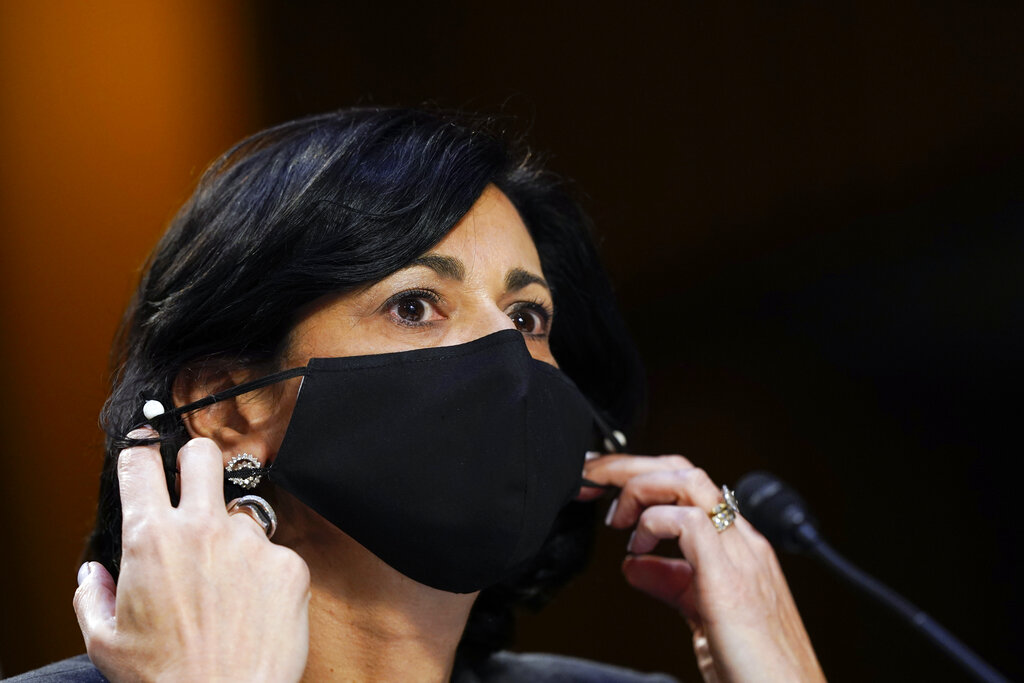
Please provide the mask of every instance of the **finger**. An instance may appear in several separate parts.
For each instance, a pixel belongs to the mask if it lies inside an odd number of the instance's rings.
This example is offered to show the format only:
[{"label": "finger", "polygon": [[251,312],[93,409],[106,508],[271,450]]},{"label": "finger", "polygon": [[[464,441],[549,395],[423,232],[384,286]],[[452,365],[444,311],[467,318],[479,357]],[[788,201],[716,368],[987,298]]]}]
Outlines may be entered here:
[{"label": "finger", "polygon": [[[679,546],[684,556],[699,573],[719,571],[725,562],[728,554],[722,536],[714,527],[705,511],[696,507],[672,506],[655,506],[647,509],[641,514],[628,546],[628,551],[635,554],[650,553],[662,539],[678,539]],[[739,540],[742,546],[742,537],[737,535],[732,538],[732,542]]]},{"label": "finger", "polygon": [[[601,497],[606,493],[606,489],[600,486],[595,486],[584,483],[577,493],[575,500],[585,502],[595,500]],[[585,480],[587,479],[586,468],[586,464],[601,457],[600,453],[596,451],[588,451],[585,455],[584,471],[582,475]]]},{"label": "finger", "polygon": [[640,516],[636,536],[642,539],[630,547],[630,552],[639,553],[649,552],[660,539],[676,538],[680,550],[700,577],[714,577],[728,580],[738,566],[748,563],[752,557],[749,538],[732,526],[720,532],[714,525],[706,512],[698,508],[672,508],[661,506],[646,509]]},{"label": "finger", "polygon": [[[256,512],[247,506],[238,506],[228,514],[232,524],[241,525],[239,528],[244,528],[245,533],[256,533],[260,538],[267,539],[267,530],[263,523],[259,519]],[[252,521],[244,521],[246,519]]]},{"label": "finger", "polygon": [[598,484],[623,487],[630,478],[648,472],[664,470],[684,469],[693,467],[692,463],[681,455],[640,456],[621,454],[611,454],[584,463],[584,477]]},{"label": "finger", "polygon": [[208,510],[223,509],[225,504],[223,489],[223,455],[216,443],[209,438],[197,438],[189,441],[178,451],[178,464],[180,471],[180,479],[181,495],[179,507],[185,509]]},{"label": "finger", "polygon": [[690,467],[678,470],[661,470],[648,472],[634,476],[624,486],[621,493],[610,509],[606,521],[608,525],[617,528],[624,528],[634,525],[644,509],[657,505],[672,504],[710,509],[721,500],[721,493],[703,469]]},{"label": "finger", "polygon": [[575,498],[576,501],[583,502],[587,502],[599,499],[606,494],[606,489],[602,488],[582,485]]},{"label": "finger", "polygon": [[90,642],[109,638],[113,633],[116,598],[116,585],[106,568],[98,562],[90,562],[83,565],[79,572],[79,586],[74,595],[73,603],[78,622],[88,647]]},{"label": "finger", "polygon": [[626,556],[622,565],[622,570],[628,583],[639,590],[669,605],[680,609],[687,618],[693,621],[699,621],[699,616],[688,593],[694,577],[693,567],[685,560],[648,555]]},{"label": "finger", "polygon": [[[171,506],[158,443],[144,446],[134,446],[120,451],[117,463],[117,472],[123,515],[126,522],[132,517],[150,510],[165,508]],[[132,438],[151,438],[156,432],[137,430],[127,435]]]}]

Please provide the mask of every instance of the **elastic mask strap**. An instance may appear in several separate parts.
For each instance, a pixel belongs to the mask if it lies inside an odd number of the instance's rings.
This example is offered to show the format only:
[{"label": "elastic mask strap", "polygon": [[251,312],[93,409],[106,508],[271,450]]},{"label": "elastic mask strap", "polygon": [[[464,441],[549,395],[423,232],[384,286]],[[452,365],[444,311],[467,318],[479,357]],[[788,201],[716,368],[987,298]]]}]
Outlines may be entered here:
[{"label": "elastic mask strap", "polygon": [[[161,421],[186,414],[209,406],[215,403],[257,390],[278,382],[305,375],[308,367],[297,367],[272,374],[205,397],[196,401],[169,411],[165,411],[158,401],[147,400],[144,409],[146,419],[155,422],[159,430]],[[244,478],[248,476],[264,474],[267,468],[241,468],[225,474],[225,478],[232,477],[239,477]],[[156,404],[157,411],[152,414],[148,413],[151,403]],[[165,471],[170,472],[176,471],[174,466],[165,464]],[[133,430],[145,425],[138,424]]]},{"label": "elastic mask strap", "polygon": [[591,406],[595,422],[602,433],[604,437],[604,446],[607,453],[621,452],[627,445],[627,440],[623,432],[612,428],[609,424],[602,416],[598,410]]},{"label": "elastic mask strap", "polygon": [[583,477],[581,480],[581,486],[585,488],[590,488],[604,490],[608,491],[612,491],[619,490],[617,486],[610,484],[599,484]]},{"label": "elastic mask strap", "polygon": [[212,394],[186,405],[158,414],[162,418],[168,418],[183,415],[209,406],[215,403],[241,395],[289,379],[305,375],[308,371],[307,367],[303,366],[282,371],[248,382],[241,384],[220,392]]},{"label": "elastic mask strap", "polygon": [[[594,406],[590,404],[595,423],[603,436],[603,443],[606,453],[610,453],[621,452],[627,446],[627,441],[625,436],[622,431],[614,429],[611,426]],[[585,487],[610,491],[618,490],[618,487],[610,484],[599,484],[583,477],[581,481],[581,486]]]}]

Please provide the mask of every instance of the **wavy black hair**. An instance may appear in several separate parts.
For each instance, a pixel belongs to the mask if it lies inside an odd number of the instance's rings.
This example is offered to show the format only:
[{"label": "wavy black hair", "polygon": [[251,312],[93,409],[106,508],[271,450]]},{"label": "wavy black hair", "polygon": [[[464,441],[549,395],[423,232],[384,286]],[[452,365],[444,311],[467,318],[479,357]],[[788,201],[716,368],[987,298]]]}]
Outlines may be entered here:
[{"label": "wavy black hair", "polygon": [[[121,511],[115,463],[130,428],[143,422],[141,397],[156,399],[169,406],[175,376],[213,361],[249,368],[274,365],[302,306],[322,296],[351,290],[379,280],[404,267],[442,239],[467,212],[488,185],[494,184],[510,198],[534,239],[559,314],[549,344],[561,367],[614,425],[629,426],[643,395],[643,377],[638,358],[614,304],[612,292],[591,240],[591,224],[560,178],[546,170],[521,142],[499,132],[496,121],[422,109],[360,108],[314,116],[278,125],[240,142],[210,166],[152,254],[123,320],[113,353],[112,389],[100,418],[107,437],[96,524],[85,554],[117,575],[121,552]],[[460,656],[471,661],[507,644],[512,634],[512,605],[518,602],[537,607],[585,563],[593,525],[592,505],[573,503],[559,517],[541,553],[519,575],[484,591],[475,604],[460,647]],[[177,451],[189,437],[180,418],[159,424],[165,469],[173,473]]]}]

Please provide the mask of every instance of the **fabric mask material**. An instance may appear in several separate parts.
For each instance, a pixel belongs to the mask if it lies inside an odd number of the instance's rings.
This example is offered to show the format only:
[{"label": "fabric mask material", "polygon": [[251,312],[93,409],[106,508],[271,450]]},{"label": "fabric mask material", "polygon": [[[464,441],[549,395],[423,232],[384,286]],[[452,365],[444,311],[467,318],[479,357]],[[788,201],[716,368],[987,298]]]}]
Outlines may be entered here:
[{"label": "fabric mask material", "polygon": [[[585,398],[563,372],[530,356],[520,332],[506,329],[465,344],[367,356],[311,359],[308,365],[230,390],[231,396],[297,375],[305,375],[286,434],[267,477],[403,574],[419,582],[448,592],[469,593],[499,582],[540,550],[558,513],[579,491],[584,454],[594,440],[595,414]],[[227,392],[173,411],[182,413],[227,397]]]}]

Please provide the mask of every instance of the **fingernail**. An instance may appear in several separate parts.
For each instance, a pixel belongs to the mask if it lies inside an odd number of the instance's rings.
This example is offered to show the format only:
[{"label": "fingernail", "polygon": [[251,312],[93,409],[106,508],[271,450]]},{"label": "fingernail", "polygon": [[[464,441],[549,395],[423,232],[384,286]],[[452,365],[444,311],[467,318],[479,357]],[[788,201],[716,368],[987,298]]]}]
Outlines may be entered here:
[{"label": "fingernail", "polygon": [[78,571],[77,578],[77,584],[80,586],[87,577],[88,577],[92,570],[89,562],[83,563]]},{"label": "fingernail", "polygon": [[601,454],[596,451],[587,451],[585,454],[585,461],[590,461],[599,458]]},{"label": "fingernail", "polygon": [[610,526],[613,518],[617,509],[619,499],[615,498],[610,505],[605,518],[605,525]]},{"label": "fingernail", "polygon": [[632,553],[634,544],[636,537],[636,531],[634,530],[631,535],[627,544],[627,552]]},{"label": "fingernail", "polygon": [[142,427],[134,429],[127,434],[125,438],[134,439],[145,439],[157,437],[159,433],[151,426],[147,424]]}]

